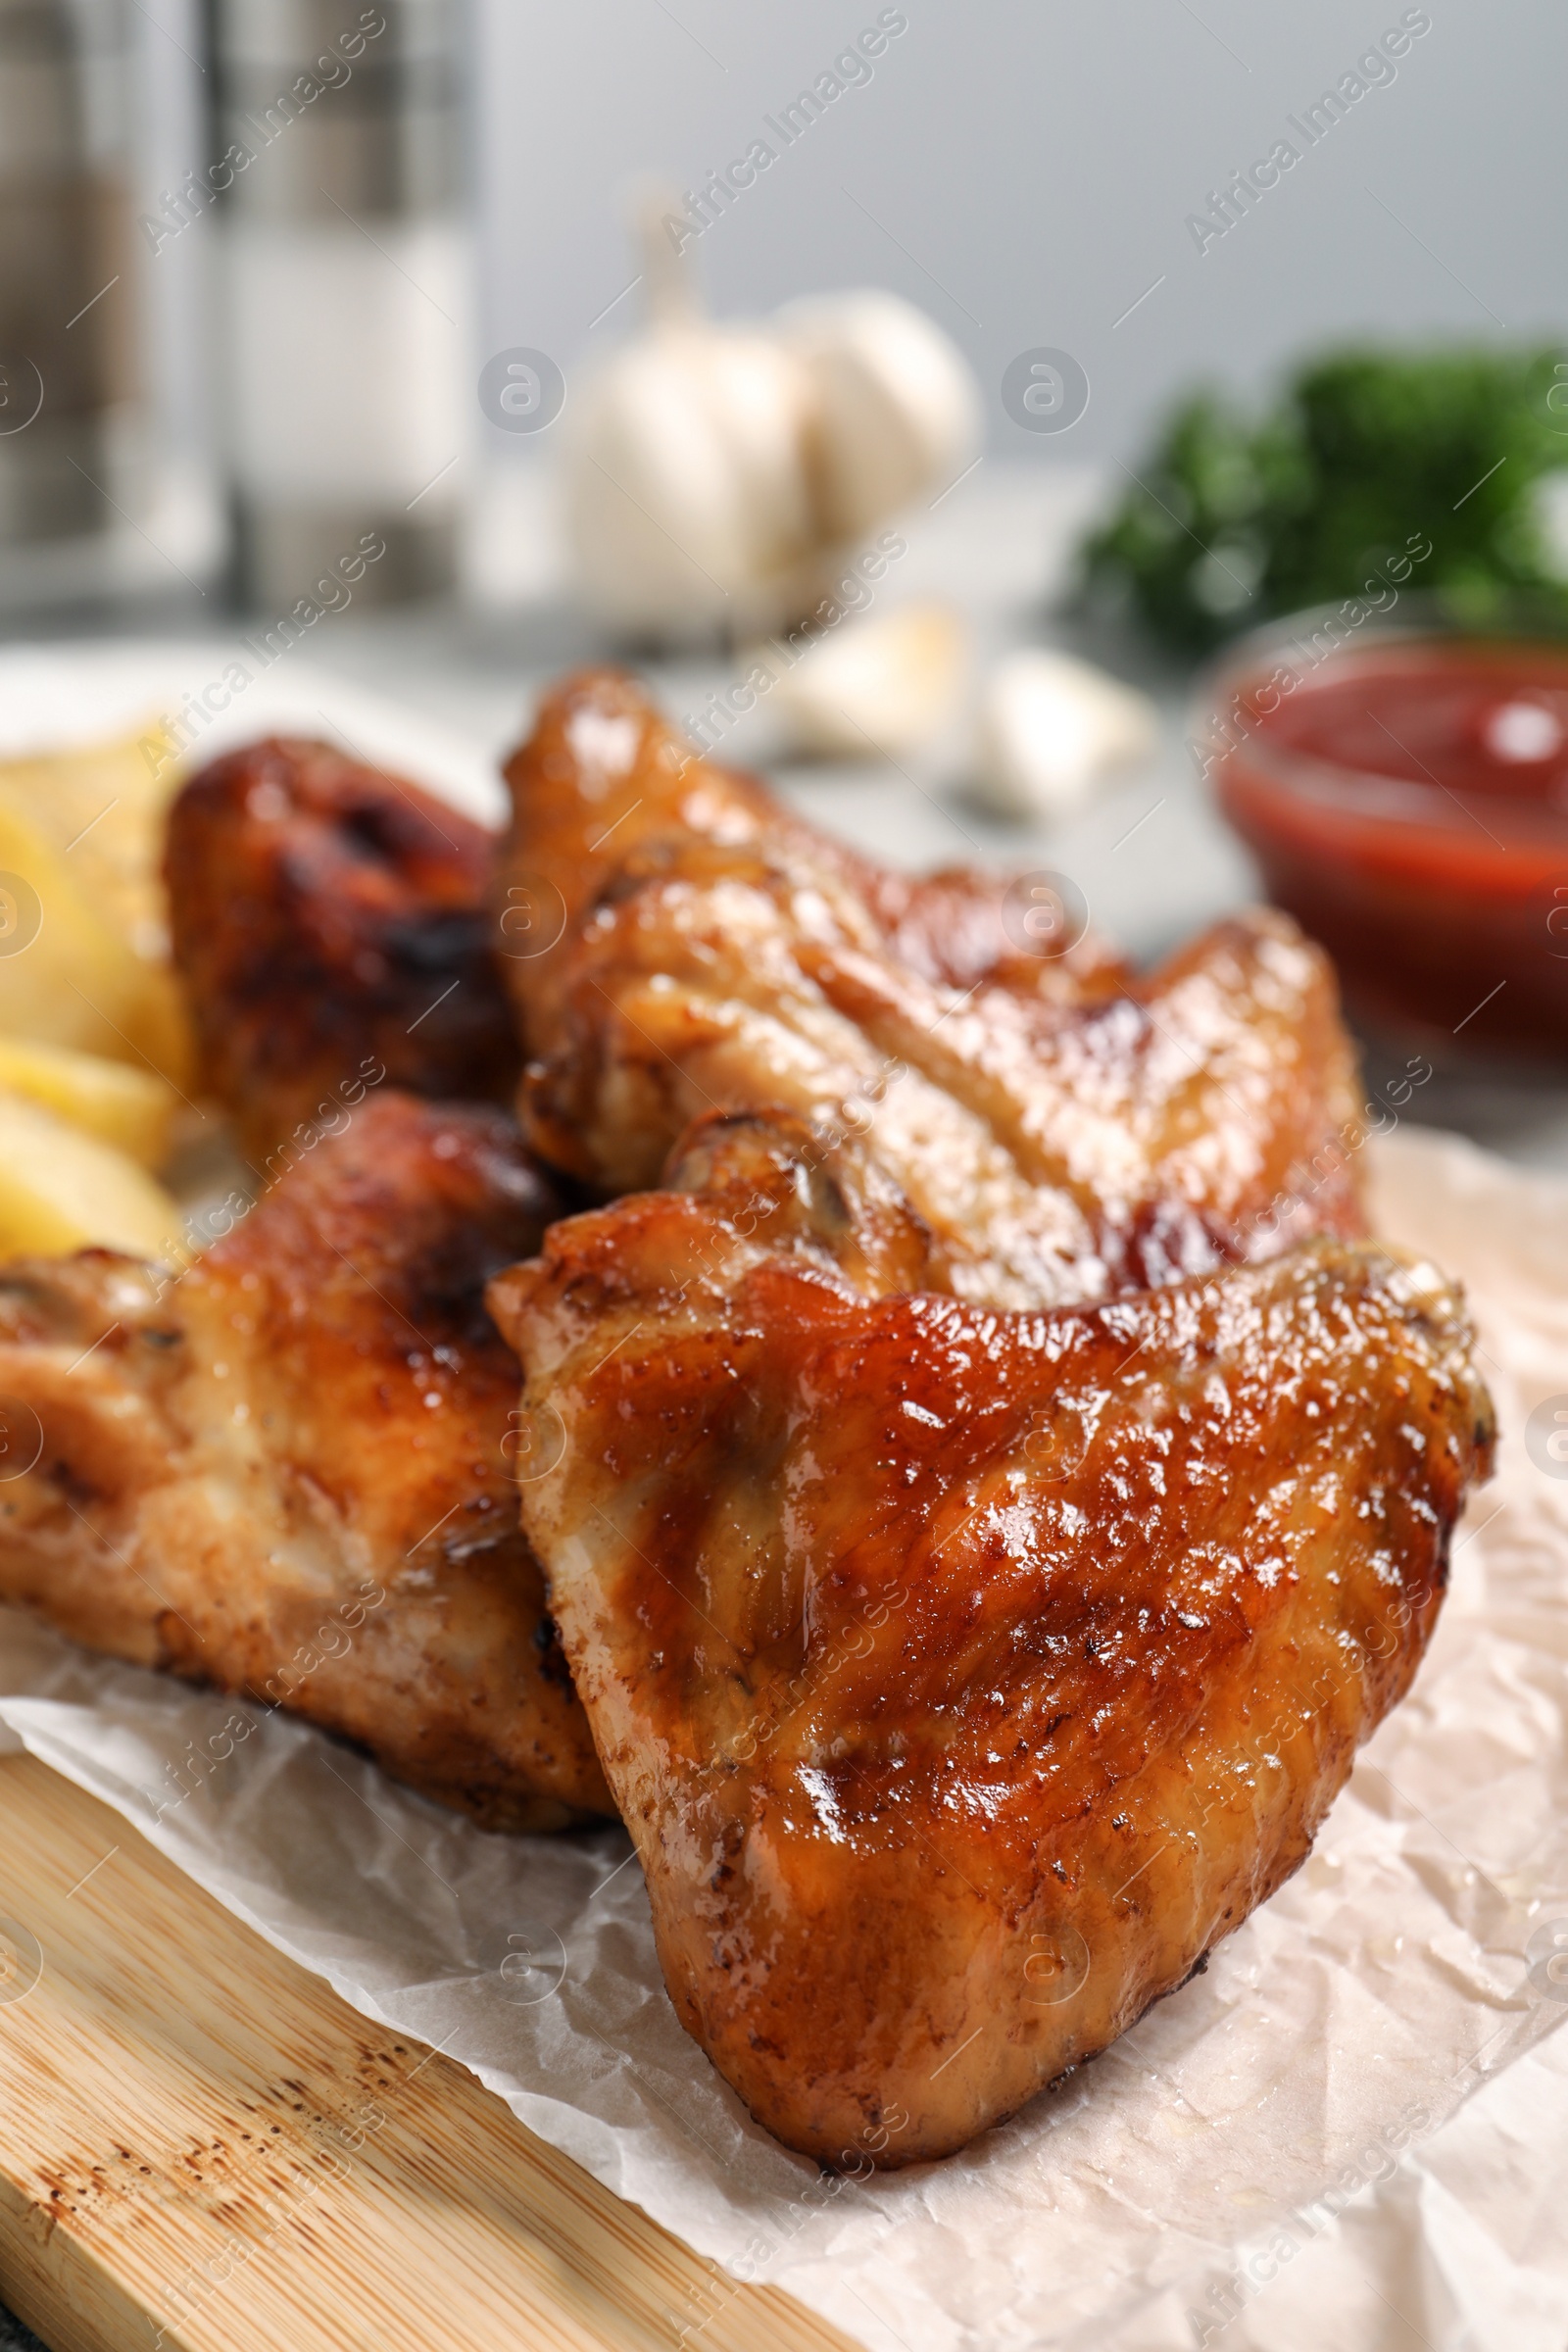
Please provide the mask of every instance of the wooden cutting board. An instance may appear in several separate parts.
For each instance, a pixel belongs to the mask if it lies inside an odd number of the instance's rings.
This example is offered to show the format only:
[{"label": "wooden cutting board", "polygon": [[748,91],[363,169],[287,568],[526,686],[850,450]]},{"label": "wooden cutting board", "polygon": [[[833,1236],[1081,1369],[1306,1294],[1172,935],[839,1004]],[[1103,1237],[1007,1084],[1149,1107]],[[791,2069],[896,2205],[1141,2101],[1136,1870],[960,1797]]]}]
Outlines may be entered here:
[{"label": "wooden cutting board", "polygon": [[846,2339],[784,2294],[732,2281],[535,2136],[457,2063],[382,2032],[219,1906],[110,1810],[29,1757],[0,1761],[0,2295],[59,2352],[850,2352]]}]

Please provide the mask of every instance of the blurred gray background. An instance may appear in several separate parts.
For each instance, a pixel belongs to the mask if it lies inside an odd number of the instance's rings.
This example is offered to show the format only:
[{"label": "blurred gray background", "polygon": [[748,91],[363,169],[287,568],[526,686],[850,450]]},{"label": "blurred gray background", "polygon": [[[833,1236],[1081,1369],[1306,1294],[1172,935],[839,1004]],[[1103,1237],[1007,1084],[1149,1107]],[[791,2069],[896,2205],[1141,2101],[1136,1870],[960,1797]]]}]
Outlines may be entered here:
[{"label": "blurred gray background", "polygon": [[[1527,340],[1568,331],[1568,268],[1560,235],[1560,110],[1568,78],[1568,12],[1540,0],[1325,1],[1293,9],[1250,0],[1107,0],[1094,9],[1055,0],[906,0],[905,23],[860,85],[846,89],[687,251],[700,288],[718,316],[757,316],[795,296],[840,287],[886,285],[930,311],[970,356],[988,399],[990,459],[1119,485],[1171,394],[1201,378],[1257,391],[1297,355],[1359,335]],[[510,0],[459,0],[466,12],[476,228],[471,363],[519,344],[550,352],[568,379],[642,322],[630,212],[637,185],[656,175],[684,191],[738,156],[800,95],[883,10],[871,0],[800,0],[788,11],[730,0],[586,0],[564,9]],[[474,400],[464,420],[480,544],[469,568],[482,593],[506,598],[555,589],[545,516],[529,495],[550,475],[557,435],[511,436],[483,418]],[[147,187],[167,187],[202,156],[200,0],[134,0]],[[212,436],[202,379],[211,232],[205,220],[148,273],[160,315],[153,364],[178,463],[197,475]],[[1427,22],[1380,86],[1370,87],[1244,219],[1200,252],[1187,224],[1230,174],[1298,134],[1287,127],[1410,17]],[[1042,345],[1069,350],[1091,379],[1088,413],[1062,435],[1029,434],[1003,411],[999,382],[1015,354]],[[206,542],[193,527],[182,562],[199,571]],[[290,3],[257,0],[263,19]]]},{"label": "blurred gray background", "polygon": [[[1129,458],[1160,403],[1197,374],[1252,386],[1300,349],[1355,333],[1548,336],[1568,326],[1568,269],[1561,240],[1561,110],[1568,79],[1568,11],[1541,0],[1434,0],[1393,81],[1370,89],[1234,229],[1200,253],[1185,223],[1228,173],[1267,154],[1286,126],[1408,13],[1396,0],[906,0],[907,30],[891,40],[869,82],[845,91],[689,251],[715,310],[754,313],[818,288],[883,283],[929,309],[968,353],[989,395],[992,451],[1036,462]],[[486,348],[536,343],[566,368],[636,322],[636,289],[592,327],[635,270],[624,217],[628,186],[647,171],[688,187],[737,155],[880,11],[867,0],[799,0],[786,12],[733,0],[584,0],[567,9],[477,0]],[[1071,433],[1042,443],[1005,417],[997,388],[1007,360],[1033,344],[1066,347],[1089,371],[1092,403]],[[485,426],[502,459],[528,463],[530,453]]]}]

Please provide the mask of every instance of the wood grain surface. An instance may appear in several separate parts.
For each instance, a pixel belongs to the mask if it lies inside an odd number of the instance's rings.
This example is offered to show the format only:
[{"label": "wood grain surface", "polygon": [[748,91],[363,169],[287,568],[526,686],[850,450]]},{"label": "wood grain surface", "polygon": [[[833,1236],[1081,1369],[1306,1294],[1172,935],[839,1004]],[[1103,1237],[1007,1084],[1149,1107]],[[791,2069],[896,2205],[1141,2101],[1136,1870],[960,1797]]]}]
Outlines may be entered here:
[{"label": "wood grain surface", "polygon": [[416,2043],[390,2037],[220,1907],[108,1809],[31,1758],[0,1762],[0,2295],[59,2352],[653,2352],[695,2341],[707,2352],[848,2352],[848,2340],[781,2293],[730,2280],[527,2131],[463,2068]]}]

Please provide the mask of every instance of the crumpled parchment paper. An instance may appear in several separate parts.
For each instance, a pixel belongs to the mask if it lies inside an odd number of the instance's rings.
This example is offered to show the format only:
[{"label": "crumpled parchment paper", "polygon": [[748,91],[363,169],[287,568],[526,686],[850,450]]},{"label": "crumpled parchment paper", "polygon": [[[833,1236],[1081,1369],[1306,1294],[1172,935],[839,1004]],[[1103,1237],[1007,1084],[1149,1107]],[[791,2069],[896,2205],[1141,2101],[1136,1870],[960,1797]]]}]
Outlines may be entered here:
[{"label": "crumpled parchment paper", "polygon": [[1414,1691],[1368,1745],[1303,1871],[1216,1952],[1206,1974],[1158,2006],[1104,2056],[956,2159],[901,2175],[830,2181],[759,2130],[678,2026],[662,1987],[640,1874],[618,1830],[563,1839],[486,1838],[298,1723],[93,1657],[0,1610],[0,1740],[25,1747],[108,1802],[219,1899],[369,2016],[468,2065],[532,2129],[714,2261],[709,2285],[672,2319],[672,2338],[696,2342],[739,2277],[779,2283],[877,2352],[971,2352],[1019,2346],[1396,2349],[1558,2352],[1568,2335],[1568,1958],[1552,1963],[1558,1927],[1568,1955],[1568,1434],[1552,1448],[1555,1399],[1568,1419],[1568,1184],[1526,1176],[1457,1141],[1404,1131],[1374,1148],[1380,1228],[1465,1278],[1501,1424],[1500,1468],[1456,1540],[1451,1592]]}]

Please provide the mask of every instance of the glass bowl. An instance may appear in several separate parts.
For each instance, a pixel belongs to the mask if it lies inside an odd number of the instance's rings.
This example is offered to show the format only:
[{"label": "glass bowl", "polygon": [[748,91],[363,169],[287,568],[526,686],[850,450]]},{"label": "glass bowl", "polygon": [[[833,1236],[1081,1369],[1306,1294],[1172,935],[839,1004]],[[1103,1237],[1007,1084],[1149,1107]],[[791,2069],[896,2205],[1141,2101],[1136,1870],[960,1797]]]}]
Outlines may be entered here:
[{"label": "glass bowl", "polygon": [[1406,603],[1387,618],[1354,601],[1296,616],[1239,642],[1207,673],[1193,716],[1192,743],[1226,817],[1259,862],[1269,892],[1335,958],[1349,1010],[1371,1029],[1465,1054],[1496,1048],[1568,1060],[1568,643],[1466,633]]}]

